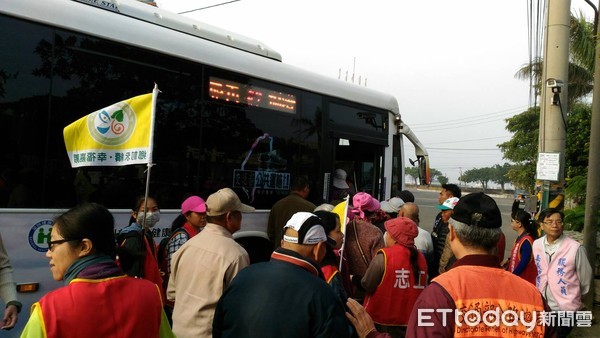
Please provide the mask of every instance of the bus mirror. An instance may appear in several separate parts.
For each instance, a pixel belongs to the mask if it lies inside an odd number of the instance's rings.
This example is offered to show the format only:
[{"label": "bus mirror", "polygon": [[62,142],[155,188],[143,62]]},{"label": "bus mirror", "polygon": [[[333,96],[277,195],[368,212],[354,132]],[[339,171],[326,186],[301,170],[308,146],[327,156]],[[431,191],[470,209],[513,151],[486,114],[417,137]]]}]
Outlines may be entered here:
[{"label": "bus mirror", "polygon": [[[428,157],[426,156],[418,156],[417,160],[418,164],[418,170],[420,185],[430,185],[430,172],[429,168]],[[410,161],[414,166],[413,162],[414,161]]]}]

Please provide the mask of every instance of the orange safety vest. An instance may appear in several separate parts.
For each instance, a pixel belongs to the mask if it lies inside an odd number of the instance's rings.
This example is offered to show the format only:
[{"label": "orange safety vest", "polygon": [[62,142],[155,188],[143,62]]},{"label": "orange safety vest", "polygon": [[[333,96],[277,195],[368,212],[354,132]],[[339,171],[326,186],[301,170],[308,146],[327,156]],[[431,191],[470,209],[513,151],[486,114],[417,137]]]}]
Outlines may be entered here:
[{"label": "orange safety vest", "polygon": [[119,276],[96,280],[76,278],[69,285],[50,292],[39,301],[42,315],[43,326],[48,338],[70,337],[74,338],[101,337],[158,337],[162,316],[162,305],[159,291],[157,286],[146,280],[125,276]]},{"label": "orange safety vest", "polygon": [[[469,265],[455,266],[447,272],[437,277],[432,281],[442,286],[455,302],[456,309],[460,314],[453,313],[456,319],[454,330],[454,337],[496,337],[519,336],[544,337],[545,326],[539,324],[539,320],[544,308],[543,300],[541,295],[534,285],[507,271],[499,268]],[[528,333],[528,328],[523,321],[512,316],[506,311],[513,311],[519,316],[523,316],[525,322],[532,323],[533,330]]]},{"label": "orange safety vest", "polygon": [[415,277],[410,261],[410,249],[401,245],[396,245],[381,249],[377,252],[383,252],[385,263],[385,270],[381,281],[374,293],[366,296],[364,300],[364,305],[365,309],[377,324],[389,326],[407,326],[412,309],[418,297],[426,286],[427,276],[427,266],[425,258],[422,253],[418,251],[418,259],[419,275]]}]

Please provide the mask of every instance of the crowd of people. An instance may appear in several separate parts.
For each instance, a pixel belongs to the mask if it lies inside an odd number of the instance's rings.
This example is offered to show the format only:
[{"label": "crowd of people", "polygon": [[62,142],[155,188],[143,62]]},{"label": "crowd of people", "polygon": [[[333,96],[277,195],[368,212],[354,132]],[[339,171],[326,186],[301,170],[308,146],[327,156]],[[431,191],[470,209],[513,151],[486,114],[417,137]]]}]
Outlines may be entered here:
[{"label": "crowd of people", "polygon": [[[318,206],[307,200],[310,184],[306,177],[295,178],[289,195],[275,204],[269,214],[268,231],[273,250],[269,260],[251,261],[249,252],[232,237],[241,228],[244,214],[255,211],[228,188],[219,189],[205,200],[198,196],[189,196],[181,203],[181,215],[172,223],[171,234],[157,247],[149,231],[160,220],[160,209],[155,198],[140,198],[132,209],[130,224],[115,234],[114,218],[104,206],[93,203],[81,204],[55,218],[47,253],[53,278],[64,283],[63,287],[48,293],[33,305],[22,337],[377,337],[494,337],[515,336],[566,337],[575,325],[571,322],[503,321],[506,309],[531,316],[560,311],[577,311],[583,308],[582,298],[591,288],[592,272],[584,247],[564,234],[564,213],[555,209],[543,210],[536,221],[528,213],[518,209],[511,213],[511,226],[517,236],[509,257],[505,260],[501,213],[494,199],[482,193],[463,195],[458,185],[442,185],[437,216],[431,233],[420,227],[419,207],[410,191],[402,191],[389,200],[379,201],[367,192],[356,192],[345,180],[345,171],[335,171],[336,199]],[[14,294],[1,287],[0,295],[7,303],[2,327],[7,330],[15,325],[21,305]],[[14,286],[9,270],[1,269],[0,280]],[[0,237],[0,259],[8,260]],[[485,321],[489,311],[496,313],[496,321]],[[473,313],[485,316],[484,320],[474,321]],[[348,203],[342,212],[336,207]]]}]

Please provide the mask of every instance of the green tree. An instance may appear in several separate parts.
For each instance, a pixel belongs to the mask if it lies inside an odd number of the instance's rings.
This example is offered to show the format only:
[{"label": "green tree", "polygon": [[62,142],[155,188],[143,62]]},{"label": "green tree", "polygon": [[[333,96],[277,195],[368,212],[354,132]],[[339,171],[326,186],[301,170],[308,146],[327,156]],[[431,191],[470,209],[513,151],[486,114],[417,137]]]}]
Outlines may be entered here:
[{"label": "green tree", "polygon": [[[532,108],[522,113],[506,119],[507,124],[506,129],[513,134],[512,138],[508,141],[497,145],[503,153],[503,158],[516,164],[508,170],[507,176],[509,180],[515,187],[532,191],[535,184],[535,179],[538,148],[539,126],[539,108]],[[584,103],[575,103],[567,113],[567,126],[565,160],[565,174],[568,182],[570,177],[585,176],[587,172],[589,148],[591,113],[591,105]]]},{"label": "green tree", "polygon": [[437,179],[439,183],[443,185],[448,183],[449,181],[448,177],[447,177],[444,175],[441,175],[437,176]]},{"label": "green tree", "polygon": [[494,169],[489,167],[485,168],[475,168],[465,171],[458,180],[465,182],[477,182],[481,184],[483,190],[486,191],[488,186],[488,182],[493,179],[494,173]]},{"label": "green tree", "polygon": [[492,178],[491,180],[495,183],[499,184],[501,187],[501,191],[504,192],[505,188],[504,189],[505,184],[509,183],[510,181],[509,177],[508,176],[509,171],[512,167],[512,165],[508,163],[504,163],[503,165],[496,164],[495,166],[491,168],[492,170]]},{"label": "green tree", "polygon": [[507,176],[515,187],[532,191],[535,184],[535,175],[538,149],[539,125],[539,107],[531,108],[519,114],[505,120],[507,122],[506,129],[513,134],[512,138],[508,141],[497,145],[503,153],[503,158],[516,164],[507,171]]},{"label": "green tree", "polygon": [[405,175],[408,175],[412,177],[414,181],[414,184],[417,185],[419,176],[418,169],[417,167],[405,167]]},{"label": "green tree", "polygon": [[[580,12],[578,16],[571,16],[569,59],[570,59],[568,71],[568,92],[567,105],[568,107],[585,97],[592,92],[593,88],[594,59],[596,44],[594,36],[594,24],[586,21],[584,14]],[[515,77],[531,81],[533,88],[538,96],[541,92],[543,63],[543,59],[539,58],[530,63],[523,66],[515,75]]]},{"label": "green tree", "polygon": [[591,120],[591,105],[583,103],[575,103],[569,110],[567,116],[567,126],[566,141],[565,160],[566,164],[565,176],[568,178],[573,178],[577,176],[587,176]]},{"label": "green tree", "polygon": [[444,174],[439,170],[434,168],[430,168],[430,177],[431,181],[436,180],[438,180],[439,176],[441,176]]}]

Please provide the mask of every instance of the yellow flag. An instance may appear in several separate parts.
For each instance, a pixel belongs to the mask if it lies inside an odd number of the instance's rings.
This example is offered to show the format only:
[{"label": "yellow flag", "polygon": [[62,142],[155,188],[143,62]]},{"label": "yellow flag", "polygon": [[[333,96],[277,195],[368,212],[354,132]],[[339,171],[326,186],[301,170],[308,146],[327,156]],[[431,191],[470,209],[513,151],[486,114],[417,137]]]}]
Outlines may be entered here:
[{"label": "yellow flag", "polygon": [[66,148],[72,167],[95,166],[120,166],[132,164],[146,164],[151,158],[152,145],[151,139],[153,119],[152,98],[153,94],[149,93],[131,98],[101,109],[81,118],[64,128],[63,134]]},{"label": "yellow flag", "polygon": [[346,225],[348,221],[347,217],[348,203],[348,197],[346,197],[344,201],[336,205],[332,211],[332,212],[337,214],[339,216],[341,225],[340,228],[341,232],[345,234],[346,232]]}]

